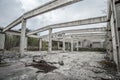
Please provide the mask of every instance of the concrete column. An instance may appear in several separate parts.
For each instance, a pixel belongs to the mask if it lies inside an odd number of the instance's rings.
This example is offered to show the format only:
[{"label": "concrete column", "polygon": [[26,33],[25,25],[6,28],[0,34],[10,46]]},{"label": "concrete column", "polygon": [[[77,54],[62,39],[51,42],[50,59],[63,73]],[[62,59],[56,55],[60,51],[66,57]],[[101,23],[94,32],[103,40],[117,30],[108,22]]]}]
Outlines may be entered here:
[{"label": "concrete column", "polygon": [[40,38],[39,41],[39,49],[41,52],[42,48],[42,38]]},{"label": "concrete column", "polygon": [[49,41],[48,52],[51,52],[52,50],[52,29],[53,28],[49,29]]},{"label": "concrete column", "polygon": [[115,19],[115,23],[114,21],[115,25],[115,30],[116,38],[116,42],[117,56],[117,60],[118,64],[117,68],[120,73],[120,4],[119,0],[113,0],[112,5],[113,3],[113,7],[114,13],[113,12]]},{"label": "concrete column", "polygon": [[81,48],[83,48],[83,41],[81,41]]},{"label": "concrete column", "polygon": [[67,52],[69,49],[69,43],[67,41]]},{"label": "concrete column", "polygon": [[57,42],[58,50],[60,49],[60,45],[59,41]]},{"label": "concrete column", "polygon": [[25,49],[27,52],[27,47],[28,43],[27,40],[28,42],[28,37],[25,37]]},{"label": "concrete column", "polygon": [[78,44],[78,40],[77,42],[77,52],[79,48],[78,47],[79,47]]},{"label": "concrete column", "polygon": [[63,52],[65,52],[65,39],[63,37]]},{"label": "concrete column", "polygon": [[71,37],[71,52],[73,52],[73,39]]},{"label": "concrete column", "polygon": [[21,57],[24,53],[25,45],[25,39],[26,27],[26,20],[23,19],[22,22],[21,34],[20,45],[20,51]]},{"label": "concrete column", "polygon": [[103,44],[104,45],[102,41],[101,43],[101,48],[103,48]]}]

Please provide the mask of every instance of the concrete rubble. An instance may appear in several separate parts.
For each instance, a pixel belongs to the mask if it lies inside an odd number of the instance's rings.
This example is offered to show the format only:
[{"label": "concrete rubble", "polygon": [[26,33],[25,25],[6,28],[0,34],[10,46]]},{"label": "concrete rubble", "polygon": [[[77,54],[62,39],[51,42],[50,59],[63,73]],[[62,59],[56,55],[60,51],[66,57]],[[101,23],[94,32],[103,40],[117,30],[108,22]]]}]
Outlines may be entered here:
[{"label": "concrete rubble", "polygon": [[[113,80],[113,78],[116,78],[111,74],[107,73],[106,69],[104,69],[104,67],[98,62],[104,61],[105,59],[106,54],[101,54],[101,52],[71,52],[69,53],[57,53],[39,54],[39,56],[35,55],[34,56],[36,61],[34,62],[33,61],[33,55],[31,56],[27,55],[23,58],[21,58],[15,62],[14,61],[9,62],[9,65],[2,67],[0,67],[0,80]],[[46,72],[41,72],[42,68],[44,70],[41,66],[41,65],[43,66],[42,63],[46,65],[43,67],[45,67],[49,69],[50,69],[51,66],[54,67],[52,66],[56,67],[56,68],[50,71]],[[36,67],[29,65],[32,64],[35,63],[40,64]],[[38,61],[40,61],[43,60],[43,62],[35,62]],[[27,64],[28,66],[25,65]],[[49,64],[50,66],[48,66]],[[47,67],[46,66],[47,64]]]}]

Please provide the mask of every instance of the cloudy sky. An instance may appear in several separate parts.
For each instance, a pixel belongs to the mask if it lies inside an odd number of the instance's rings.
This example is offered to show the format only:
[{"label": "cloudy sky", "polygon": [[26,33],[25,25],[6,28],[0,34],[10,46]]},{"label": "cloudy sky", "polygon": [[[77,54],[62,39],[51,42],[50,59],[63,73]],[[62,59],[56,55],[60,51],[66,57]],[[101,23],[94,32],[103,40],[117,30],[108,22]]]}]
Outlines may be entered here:
[{"label": "cloudy sky", "polygon": [[[106,15],[107,5],[107,0],[84,0],[79,2],[62,8],[52,11],[46,13],[35,17],[28,20],[27,23],[27,28],[32,29],[30,30],[34,30],[38,28],[44,27],[44,26],[57,23],[66,22],[70,21],[83,19],[93,17],[101,16]],[[51,1],[52,0],[0,0],[0,26],[4,27],[11,23],[14,20],[20,16],[24,13],[37,7],[47,2]],[[96,25],[80,26],[70,28],[60,29],[59,29],[60,32],[60,30],[71,29],[85,28],[98,27],[102,27],[106,25],[107,24],[94,24]],[[19,29],[20,27],[20,25],[19,25],[12,29]],[[59,31],[57,30],[53,30],[55,31],[53,32]]]}]

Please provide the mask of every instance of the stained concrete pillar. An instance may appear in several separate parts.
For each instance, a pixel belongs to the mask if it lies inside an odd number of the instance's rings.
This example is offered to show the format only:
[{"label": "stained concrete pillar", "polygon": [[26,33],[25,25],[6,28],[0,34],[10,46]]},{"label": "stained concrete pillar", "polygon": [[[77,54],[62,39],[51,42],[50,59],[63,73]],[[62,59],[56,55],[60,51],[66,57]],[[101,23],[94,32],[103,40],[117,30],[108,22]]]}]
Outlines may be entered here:
[{"label": "stained concrete pillar", "polygon": [[25,44],[25,39],[26,27],[26,20],[23,19],[22,22],[21,34],[20,43],[20,54],[23,55],[24,54]]},{"label": "stained concrete pillar", "polygon": [[48,48],[48,52],[51,52],[52,50],[52,28],[50,28],[49,31],[49,43]]},{"label": "stained concrete pillar", "polygon": [[71,52],[73,52],[73,39],[71,37]]},{"label": "stained concrete pillar", "polygon": [[39,49],[41,52],[42,48],[42,38],[40,38],[39,41]]},{"label": "stained concrete pillar", "polygon": [[65,39],[63,37],[63,52],[65,52]]}]

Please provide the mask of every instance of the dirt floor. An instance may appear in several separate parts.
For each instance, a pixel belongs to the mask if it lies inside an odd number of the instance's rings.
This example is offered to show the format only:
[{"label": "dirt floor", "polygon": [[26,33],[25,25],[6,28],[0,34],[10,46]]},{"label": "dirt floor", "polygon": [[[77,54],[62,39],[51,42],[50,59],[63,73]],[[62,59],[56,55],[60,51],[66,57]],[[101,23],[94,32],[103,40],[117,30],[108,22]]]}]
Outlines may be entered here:
[{"label": "dirt floor", "polygon": [[60,53],[54,52],[56,53],[40,53],[32,55],[32,54],[27,55],[24,57],[18,60],[12,60],[5,64],[0,64],[1,65],[0,70],[0,80],[118,80],[120,79],[118,73],[117,75],[114,63],[112,63],[106,60],[106,54],[101,52],[76,52],[64,53]]}]

